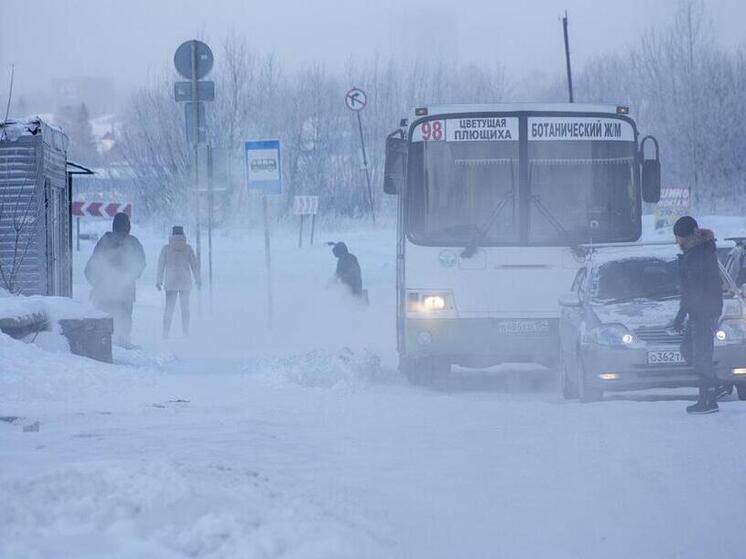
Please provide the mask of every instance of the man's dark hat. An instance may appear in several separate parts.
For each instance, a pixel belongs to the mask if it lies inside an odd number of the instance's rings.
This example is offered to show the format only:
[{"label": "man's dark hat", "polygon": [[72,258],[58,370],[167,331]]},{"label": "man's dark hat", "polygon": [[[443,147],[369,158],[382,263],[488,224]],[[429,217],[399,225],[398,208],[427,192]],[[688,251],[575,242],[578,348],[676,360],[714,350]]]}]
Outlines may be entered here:
[{"label": "man's dark hat", "polygon": [[129,234],[131,227],[130,218],[126,213],[120,212],[115,215],[113,220],[112,227],[112,231],[118,233]]},{"label": "man's dark hat", "polygon": [[348,249],[345,243],[343,242],[337,242],[334,246],[332,250],[333,254],[338,258],[346,254],[348,254]]},{"label": "man's dark hat", "polygon": [[675,236],[680,237],[688,237],[692,235],[698,228],[698,223],[693,217],[689,216],[684,216],[679,218],[674,225],[673,231]]},{"label": "man's dark hat", "polygon": [[173,226],[172,231],[172,235],[177,236],[175,235],[179,235],[183,236],[184,235],[184,231],[183,226]]}]

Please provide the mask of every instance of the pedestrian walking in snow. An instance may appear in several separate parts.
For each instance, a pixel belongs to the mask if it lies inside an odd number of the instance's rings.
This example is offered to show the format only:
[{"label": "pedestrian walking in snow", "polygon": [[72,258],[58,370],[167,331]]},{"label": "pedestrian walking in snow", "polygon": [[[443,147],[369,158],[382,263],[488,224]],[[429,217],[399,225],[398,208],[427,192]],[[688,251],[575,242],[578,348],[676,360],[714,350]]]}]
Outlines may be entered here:
[{"label": "pedestrian walking in snow", "polygon": [[97,243],[84,271],[85,276],[92,287],[91,298],[95,306],[113,317],[114,325],[114,343],[127,348],[131,347],[131,337],[133,304],[136,298],[136,282],[142,274],[147,262],[142,245],[136,237],[130,234],[131,226],[129,216],[124,213],[119,213],[114,216],[111,232],[107,232]]},{"label": "pedestrian walking in snow", "polygon": [[163,247],[159,255],[156,286],[158,290],[164,289],[166,297],[163,321],[163,337],[168,338],[177,299],[179,299],[182,324],[182,332],[184,336],[188,336],[190,323],[190,293],[192,286],[192,275],[196,284],[200,288],[200,274],[199,263],[193,248],[188,244],[182,226],[174,226],[168,244]]},{"label": "pedestrian walking in snow", "polygon": [[675,222],[674,229],[677,244],[683,252],[679,257],[679,268],[681,291],[680,308],[673,324],[675,331],[684,332],[684,340],[682,344],[682,353],[700,377],[698,403],[687,407],[687,412],[691,414],[705,414],[719,411],[716,392],[720,384],[715,374],[714,356],[714,337],[723,307],[722,282],[716,252],[715,236],[711,230],[700,229],[695,219],[689,216],[684,216]]},{"label": "pedestrian walking in snow", "polygon": [[347,287],[352,295],[358,298],[362,298],[363,294],[361,270],[358,260],[355,255],[350,253],[345,243],[341,242],[334,243],[332,251],[334,256],[338,258],[335,276],[338,282]]}]

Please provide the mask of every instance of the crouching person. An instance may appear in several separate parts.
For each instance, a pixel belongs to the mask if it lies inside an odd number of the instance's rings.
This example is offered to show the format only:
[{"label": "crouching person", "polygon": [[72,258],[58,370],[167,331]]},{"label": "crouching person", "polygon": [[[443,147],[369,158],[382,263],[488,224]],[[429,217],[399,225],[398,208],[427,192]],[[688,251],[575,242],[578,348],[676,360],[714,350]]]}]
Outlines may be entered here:
[{"label": "crouching person", "polygon": [[347,288],[352,296],[363,303],[367,305],[367,291],[363,289],[361,269],[357,257],[349,252],[348,248],[344,242],[338,242],[333,245],[332,252],[337,259],[337,263],[335,275],[336,281]]},{"label": "crouching person", "polygon": [[719,411],[717,400],[717,390],[720,384],[716,377],[714,359],[714,336],[723,307],[722,282],[716,252],[715,238],[712,231],[699,228],[695,219],[688,215],[679,219],[674,226],[676,241],[682,251],[679,257],[679,267],[681,290],[680,309],[674,321],[674,329],[684,332],[683,354],[699,376],[699,397],[697,403],[686,408],[689,414],[706,414]]},{"label": "crouching person", "polygon": [[166,301],[163,320],[163,337],[168,338],[177,299],[179,299],[182,324],[182,331],[184,336],[188,336],[190,323],[190,293],[192,286],[192,275],[198,287],[200,286],[200,276],[199,263],[193,249],[187,242],[182,226],[174,226],[168,244],[163,247],[159,256],[156,286],[158,290],[165,289]]}]

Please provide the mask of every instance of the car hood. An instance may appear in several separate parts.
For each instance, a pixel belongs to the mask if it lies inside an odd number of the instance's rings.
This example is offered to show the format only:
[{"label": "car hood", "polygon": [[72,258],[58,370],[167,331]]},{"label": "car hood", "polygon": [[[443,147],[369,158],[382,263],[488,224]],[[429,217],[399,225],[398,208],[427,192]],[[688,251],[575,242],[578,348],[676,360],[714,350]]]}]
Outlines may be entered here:
[{"label": "car hood", "polygon": [[660,301],[640,299],[626,302],[604,304],[600,303],[592,304],[591,308],[600,322],[605,324],[614,323],[622,324],[631,331],[643,327],[663,327],[669,325],[675,317],[679,308],[679,299],[673,299]]}]

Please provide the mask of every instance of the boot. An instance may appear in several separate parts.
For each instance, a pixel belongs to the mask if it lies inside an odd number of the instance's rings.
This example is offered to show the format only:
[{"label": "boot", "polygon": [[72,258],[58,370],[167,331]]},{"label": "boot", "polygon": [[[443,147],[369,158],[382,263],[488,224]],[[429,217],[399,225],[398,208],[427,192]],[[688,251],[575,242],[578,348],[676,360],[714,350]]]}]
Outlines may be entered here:
[{"label": "boot", "polygon": [[715,390],[707,388],[700,388],[698,402],[686,408],[687,413],[693,415],[701,415],[719,412],[719,409],[716,398]]}]

